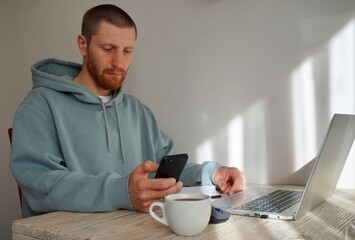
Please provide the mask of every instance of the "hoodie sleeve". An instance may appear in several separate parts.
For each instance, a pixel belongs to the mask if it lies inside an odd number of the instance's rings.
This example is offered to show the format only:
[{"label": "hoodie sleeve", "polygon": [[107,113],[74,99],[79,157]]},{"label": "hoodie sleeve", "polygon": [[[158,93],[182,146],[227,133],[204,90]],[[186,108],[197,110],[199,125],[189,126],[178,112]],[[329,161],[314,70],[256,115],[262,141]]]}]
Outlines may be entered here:
[{"label": "hoodie sleeve", "polygon": [[183,182],[184,186],[194,186],[201,185],[203,186],[214,185],[213,179],[212,178],[214,173],[218,168],[222,166],[220,163],[213,161],[206,161],[201,164],[193,163],[188,163],[185,168],[183,172],[181,178],[182,183]]},{"label": "hoodie sleeve", "polygon": [[23,216],[60,210],[71,211],[89,212],[110,211],[121,208],[128,209],[133,209],[128,194],[128,176],[120,176],[116,173],[108,172],[102,173],[98,175],[92,175],[79,172],[69,171],[67,167],[65,161],[57,135],[55,124],[48,109],[24,103],[17,110],[14,122],[10,166],[13,174],[23,193],[23,198],[25,209],[23,209]]}]

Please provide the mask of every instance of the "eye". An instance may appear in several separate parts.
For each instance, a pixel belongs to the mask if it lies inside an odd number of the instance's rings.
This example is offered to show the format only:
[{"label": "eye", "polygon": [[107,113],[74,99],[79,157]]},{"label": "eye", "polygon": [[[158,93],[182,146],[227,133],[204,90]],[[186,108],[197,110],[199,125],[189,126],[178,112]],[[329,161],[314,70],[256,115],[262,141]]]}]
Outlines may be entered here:
[{"label": "eye", "polygon": [[112,52],[114,50],[114,46],[113,46],[109,44],[106,45],[105,43],[105,45],[101,45],[101,49],[106,52]]},{"label": "eye", "polygon": [[131,54],[133,51],[133,49],[129,48],[130,49],[126,49],[123,51],[127,54]]},{"label": "eye", "polygon": [[111,47],[104,47],[103,49],[104,51],[109,52],[113,51],[113,48]]}]

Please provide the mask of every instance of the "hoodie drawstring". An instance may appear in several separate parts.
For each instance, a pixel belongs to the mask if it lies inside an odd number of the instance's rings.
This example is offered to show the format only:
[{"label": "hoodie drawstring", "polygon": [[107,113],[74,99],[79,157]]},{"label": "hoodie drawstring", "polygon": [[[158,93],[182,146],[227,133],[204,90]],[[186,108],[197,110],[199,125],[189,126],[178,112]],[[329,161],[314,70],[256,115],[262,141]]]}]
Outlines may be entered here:
[{"label": "hoodie drawstring", "polygon": [[[118,134],[120,145],[121,151],[120,149],[122,160],[123,158],[123,162],[125,162],[125,158],[123,144],[122,132],[120,127],[118,110],[116,105],[117,104],[113,103],[115,111],[116,119]],[[103,101],[100,99],[101,104],[103,112],[104,120],[105,124],[106,138],[108,151],[111,152],[111,149],[110,136],[108,122],[107,118],[106,107]]]},{"label": "hoodie drawstring", "polygon": [[100,99],[101,104],[103,112],[105,125],[106,137],[107,144],[108,150],[110,152],[111,152],[110,143],[110,137],[108,127],[108,122],[107,118],[106,109],[104,102]]},{"label": "hoodie drawstring", "polygon": [[122,132],[120,127],[119,116],[117,106],[114,102],[113,106],[114,105],[116,116],[117,125],[119,138],[121,151],[119,152],[121,152],[121,156],[123,160],[124,163],[125,161],[124,148],[123,143]]}]

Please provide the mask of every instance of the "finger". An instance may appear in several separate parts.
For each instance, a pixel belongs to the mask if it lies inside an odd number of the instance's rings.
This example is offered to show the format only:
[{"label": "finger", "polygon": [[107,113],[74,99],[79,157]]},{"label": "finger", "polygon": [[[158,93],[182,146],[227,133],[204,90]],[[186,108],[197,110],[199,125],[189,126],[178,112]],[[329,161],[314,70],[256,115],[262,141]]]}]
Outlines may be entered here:
[{"label": "finger", "polygon": [[137,196],[136,196],[131,199],[134,210],[135,209],[142,212],[147,212],[151,203],[154,202],[160,201],[162,202],[165,196],[176,193],[180,192],[182,187],[182,182],[178,182],[173,186],[169,188],[162,191],[152,190],[154,191],[146,191],[142,192]]},{"label": "finger", "polygon": [[170,187],[162,190],[158,190],[146,191],[142,197],[142,200],[145,201],[150,201],[153,199],[161,199],[170,194],[172,194],[180,192],[182,188],[182,182],[179,182]]},{"label": "finger", "polygon": [[[157,199],[153,199],[149,201],[145,202],[142,202],[142,204],[136,207],[135,210],[145,213],[148,213],[149,211],[150,205],[154,202],[164,202],[164,198],[159,198]],[[153,210],[154,212],[154,209]]]},{"label": "finger", "polygon": [[218,185],[220,189],[224,194],[226,190],[228,185],[225,181],[220,181]]},{"label": "finger", "polygon": [[159,178],[155,179],[147,179],[146,181],[142,181],[140,184],[139,188],[142,190],[164,190],[173,186],[177,183],[176,182],[175,178]]}]

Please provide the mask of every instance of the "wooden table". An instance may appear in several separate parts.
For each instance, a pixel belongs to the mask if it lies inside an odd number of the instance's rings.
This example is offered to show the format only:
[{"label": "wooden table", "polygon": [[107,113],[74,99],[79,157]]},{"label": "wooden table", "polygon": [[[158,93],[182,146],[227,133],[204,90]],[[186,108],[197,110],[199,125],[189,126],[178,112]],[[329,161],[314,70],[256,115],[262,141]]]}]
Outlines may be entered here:
[{"label": "wooden table", "polygon": [[[14,221],[12,225],[13,239],[57,239],[61,240],[76,239],[170,239],[185,239],[186,237],[176,235],[167,227],[154,220],[149,214],[145,214],[132,211],[120,210],[119,211],[104,213],[88,213],[56,212]],[[330,199],[313,210],[297,221],[286,221],[265,219],[261,219],[250,217],[233,216],[225,223],[212,225],[211,223],[202,234],[191,238],[194,239],[237,239],[344,239],[345,228],[351,223],[355,221],[355,190],[350,189],[344,190],[337,189]]]}]

